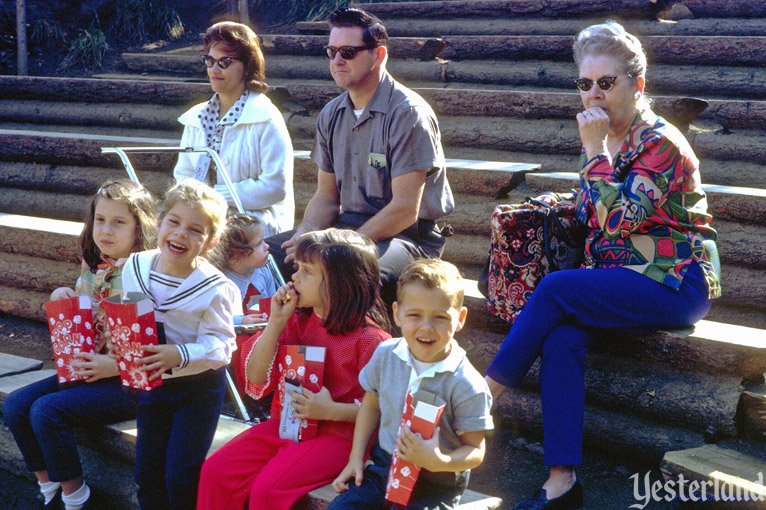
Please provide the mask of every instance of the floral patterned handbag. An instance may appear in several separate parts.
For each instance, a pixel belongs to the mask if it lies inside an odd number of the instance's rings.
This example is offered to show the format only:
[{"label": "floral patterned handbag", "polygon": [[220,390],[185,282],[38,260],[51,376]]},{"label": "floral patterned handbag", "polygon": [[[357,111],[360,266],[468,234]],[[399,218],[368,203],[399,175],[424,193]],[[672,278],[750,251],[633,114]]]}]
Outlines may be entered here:
[{"label": "floral patterned handbag", "polygon": [[575,202],[563,201],[553,206],[529,198],[526,204],[498,205],[493,212],[491,220],[492,231],[490,253],[480,281],[486,276],[486,294],[489,311],[512,324],[544,275],[557,270],[579,268],[584,256],[585,227],[575,217]]}]

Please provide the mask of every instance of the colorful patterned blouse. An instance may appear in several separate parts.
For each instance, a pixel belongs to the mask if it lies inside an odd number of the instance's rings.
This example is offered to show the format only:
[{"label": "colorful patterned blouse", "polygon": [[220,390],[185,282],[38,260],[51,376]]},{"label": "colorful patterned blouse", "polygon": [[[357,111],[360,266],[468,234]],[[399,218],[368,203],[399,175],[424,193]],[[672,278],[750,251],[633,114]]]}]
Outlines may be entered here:
[{"label": "colorful patterned blouse", "polygon": [[707,211],[706,194],[702,191],[698,160],[685,138],[675,127],[650,111],[637,113],[630,131],[612,165],[606,153],[588,160],[583,149],[581,156],[580,185],[576,199],[576,216],[589,227],[585,248],[585,265],[601,268],[627,267],[675,289],[679,288],[690,263],[696,259],[706,277],[710,298],[720,297],[720,265],[715,241],[717,234],[709,225],[712,216]]},{"label": "colorful patterned blouse", "polygon": [[96,334],[96,352],[105,353],[106,338],[109,334],[105,327],[104,312],[100,305],[102,300],[114,295],[122,295],[122,288],[121,273],[127,258],[116,260],[106,257],[102,257],[102,262],[97,266],[97,270],[94,274],[85,262],[82,263],[81,274],[77,281],[75,291],[77,295],[86,295],[92,298],[93,317]]}]

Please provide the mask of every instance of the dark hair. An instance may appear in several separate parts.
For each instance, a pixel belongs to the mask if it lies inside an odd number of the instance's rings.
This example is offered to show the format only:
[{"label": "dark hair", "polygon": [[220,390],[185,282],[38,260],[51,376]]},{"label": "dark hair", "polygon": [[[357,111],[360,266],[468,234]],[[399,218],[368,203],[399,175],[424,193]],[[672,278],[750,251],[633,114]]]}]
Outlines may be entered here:
[{"label": "dark hair", "polygon": [[79,241],[80,253],[82,258],[94,274],[97,270],[98,265],[101,261],[101,253],[93,238],[93,234],[95,211],[97,203],[100,198],[105,198],[126,204],[136,221],[136,239],[135,246],[140,251],[152,248],[156,241],[157,207],[157,201],[153,195],[141,185],[125,179],[119,180],[109,180],[100,187],[92,199],[84,221],[84,226]]},{"label": "dark hair", "polygon": [[252,253],[253,249],[250,245],[254,237],[255,228],[262,227],[261,221],[256,217],[243,214],[236,214],[229,217],[221,234],[219,243],[215,250],[208,257],[211,263],[221,270],[227,269],[231,260],[246,257]]},{"label": "dark hair", "polygon": [[259,39],[253,30],[247,26],[239,23],[225,21],[211,25],[203,35],[203,42],[205,54],[209,53],[211,47],[216,43],[222,43],[227,50],[235,52],[244,65],[246,86],[250,90],[254,92],[265,92],[269,86],[264,82],[265,74],[265,63]]},{"label": "dark hair", "polygon": [[362,29],[363,33],[362,37],[365,45],[372,47],[383,46],[388,47],[388,36],[387,31],[379,18],[361,9],[352,7],[343,7],[336,10],[330,14],[329,21],[332,27],[358,27]]},{"label": "dark hair", "polygon": [[295,257],[300,262],[320,263],[324,275],[321,293],[326,304],[323,325],[331,335],[345,334],[362,327],[370,321],[387,332],[391,328],[380,294],[380,272],[375,244],[367,237],[350,230],[330,229],[305,233],[298,240]]}]

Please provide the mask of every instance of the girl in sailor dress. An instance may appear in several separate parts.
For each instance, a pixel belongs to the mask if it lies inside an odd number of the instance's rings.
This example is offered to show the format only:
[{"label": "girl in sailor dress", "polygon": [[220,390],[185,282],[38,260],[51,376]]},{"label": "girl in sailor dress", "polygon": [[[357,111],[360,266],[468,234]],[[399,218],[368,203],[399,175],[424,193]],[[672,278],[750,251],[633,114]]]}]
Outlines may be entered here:
[{"label": "girl in sailor dress", "polygon": [[138,485],[138,498],[142,510],[193,510],[196,506],[196,494],[201,466],[212,443],[225,393],[224,367],[229,363],[235,344],[232,316],[241,313],[241,295],[233,283],[203,257],[215,248],[225,222],[227,207],[225,199],[210,187],[194,180],[187,180],[169,190],[160,211],[158,227],[158,249],[134,254],[127,260],[123,274],[124,292],[138,292],[148,295],[154,303],[156,320],[163,325],[166,344],[143,347],[147,354],[139,362],[152,380],[162,376],[163,385],[141,393],[137,409],[136,481]]}]

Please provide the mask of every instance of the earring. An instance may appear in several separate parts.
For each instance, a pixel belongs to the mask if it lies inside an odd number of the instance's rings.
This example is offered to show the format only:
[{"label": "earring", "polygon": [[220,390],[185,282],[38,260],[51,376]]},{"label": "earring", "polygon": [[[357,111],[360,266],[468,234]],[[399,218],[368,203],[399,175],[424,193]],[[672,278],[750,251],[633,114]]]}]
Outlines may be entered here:
[{"label": "earring", "polygon": [[641,93],[639,91],[635,91],[633,95],[633,99],[636,101],[638,101],[641,97]]}]

